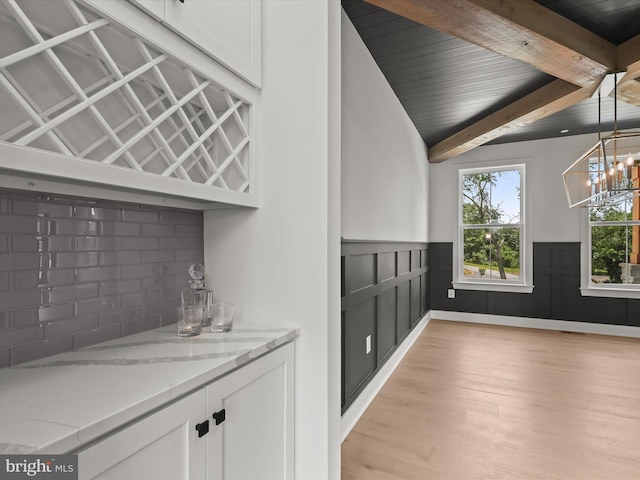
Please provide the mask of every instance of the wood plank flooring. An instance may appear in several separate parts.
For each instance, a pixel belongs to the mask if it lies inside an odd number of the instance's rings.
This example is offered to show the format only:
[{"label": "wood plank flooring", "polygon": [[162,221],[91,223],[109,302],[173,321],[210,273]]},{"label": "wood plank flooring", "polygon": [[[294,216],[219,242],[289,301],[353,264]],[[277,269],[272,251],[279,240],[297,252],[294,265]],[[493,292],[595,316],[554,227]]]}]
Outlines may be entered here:
[{"label": "wood plank flooring", "polygon": [[342,479],[375,480],[533,479],[538,480],[640,480],[640,339],[626,338],[432,320],[344,442],[342,446]]}]

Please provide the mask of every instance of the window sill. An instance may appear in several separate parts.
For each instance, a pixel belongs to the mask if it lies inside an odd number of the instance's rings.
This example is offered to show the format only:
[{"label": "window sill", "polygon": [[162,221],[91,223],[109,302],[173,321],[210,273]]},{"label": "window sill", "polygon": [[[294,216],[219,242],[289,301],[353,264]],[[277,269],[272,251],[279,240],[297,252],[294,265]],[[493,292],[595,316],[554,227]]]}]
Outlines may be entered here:
[{"label": "window sill", "polygon": [[627,298],[640,299],[640,289],[619,287],[598,287],[590,286],[588,287],[582,287],[580,290],[582,296],[591,297],[623,298]]},{"label": "window sill", "polygon": [[452,284],[454,289],[464,290],[487,291],[518,293],[524,293],[529,294],[533,292],[534,287],[533,285],[513,284],[482,283],[480,282],[455,282]]}]

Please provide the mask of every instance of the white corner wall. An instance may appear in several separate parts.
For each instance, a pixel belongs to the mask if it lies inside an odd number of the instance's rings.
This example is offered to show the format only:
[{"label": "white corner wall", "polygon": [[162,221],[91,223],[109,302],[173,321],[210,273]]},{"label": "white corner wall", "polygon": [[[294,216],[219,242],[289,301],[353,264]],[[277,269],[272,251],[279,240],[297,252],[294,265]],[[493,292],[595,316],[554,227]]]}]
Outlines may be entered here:
[{"label": "white corner wall", "polygon": [[428,167],[426,147],[415,127],[346,14],[342,11],[342,139],[341,234],[345,239],[411,241],[426,241],[428,236],[428,205],[427,201]]},{"label": "white corner wall", "polygon": [[597,142],[597,135],[581,135],[497,145],[478,147],[464,154],[444,162],[430,165],[429,191],[431,208],[430,213],[429,242],[453,242],[457,233],[458,177],[458,170],[462,168],[475,167],[484,164],[488,166],[497,161],[511,160],[526,164],[526,174],[530,190],[528,198],[532,203],[532,242],[579,242],[584,209],[569,209],[562,174],[570,165]]},{"label": "white corner wall", "polygon": [[257,151],[260,163],[258,209],[211,210],[205,213],[205,262],[208,283],[216,298],[236,303],[236,327],[249,324],[267,327],[291,326],[300,327],[300,335],[295,344],[295,479],[338,479],[340,475],[340,241],[339,233],[340,117],[340,7],[340,2],[270,0],[262,4],[263,85],[259,102]]}]

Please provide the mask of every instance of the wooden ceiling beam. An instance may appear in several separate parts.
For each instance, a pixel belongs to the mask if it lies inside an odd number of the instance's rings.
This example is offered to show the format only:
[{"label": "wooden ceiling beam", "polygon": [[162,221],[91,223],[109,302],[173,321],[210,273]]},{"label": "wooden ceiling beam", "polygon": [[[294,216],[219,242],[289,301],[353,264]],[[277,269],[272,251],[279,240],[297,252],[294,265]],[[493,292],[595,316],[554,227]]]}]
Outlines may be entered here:
[{"label": "wooden ceiling beam", "polygon": [[429,163],[438,163],[463,153],[488,142],[505,134],[511,130],[521,127],[560,111],[590,97],[596,86],[595,84],[589,87],[580,87],[563,80],[557,79],[543,87],[503,108],[455,134],[428,149]]},{"label": "wooden ceiling beam", "polygon": [[616,70],[616,46],[571,21],[531,0],[365,0],[370,3],[392,12],[510,58],[519,60],[555,77],[586,88],[608,72]]},{"label": "wooden ceiling beam", "polygon": [[620,70],[626,70],[626,72],[618,84],[617,89],[617,99],[636,106],[640,106],[640,82],[637,80],[640,79],[640,34],[618,46],[617,51],[617,63]]},{"label": "wooden ceiling beam", "polygon": [[638,68],[638,64],[640,64],[640,35],[638,35],[619,45],[616,50],[618,70],[622,71],[625,70],[629,71],[634,69],[630,67],[635,65],[636,79],[640,74],[640,68]]}]

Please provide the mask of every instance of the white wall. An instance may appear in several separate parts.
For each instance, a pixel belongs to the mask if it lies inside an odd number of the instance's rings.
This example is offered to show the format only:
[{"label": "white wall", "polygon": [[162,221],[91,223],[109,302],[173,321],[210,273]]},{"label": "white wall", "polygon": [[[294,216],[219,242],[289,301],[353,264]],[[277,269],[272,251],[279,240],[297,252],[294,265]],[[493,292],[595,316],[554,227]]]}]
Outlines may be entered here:
[{"label": "white wall", "polygon": [[491,146],[482,146],[445,162],[430,165],[429,191],[431,208],[430,215],[429,242],[452,242],[457,232],[457,195],[458,169],[505,160],[513,160],[519,163],[525,163],[530,191],[527,197],[532,203],[532,242],[579,242],[583,209],[569,209],[562,177],[563,172],[588,149],[596,143],[598,135],[582,135]]},{"label": "white wall", "polygon": [[259,106],[260,208],[256,210],[237,209],[209,211],[205,215],[205,258],[208,282],[217,297],[237,305],[236,325],[298,326],[302,332],[296,342],[295,402],[295,474],[298,479],[338,479],[340,475],[340,338],[339,141],[339,76],[340,2],[271,0],[263,3],[263,87]]},{"label": "white wall", "polygon": [[428,167],[425,144],[349,19],[343,11],[342,20],[342,181],[341,235],[346,239],[415,241],[426,241],[428,221],[427,187]]}]

